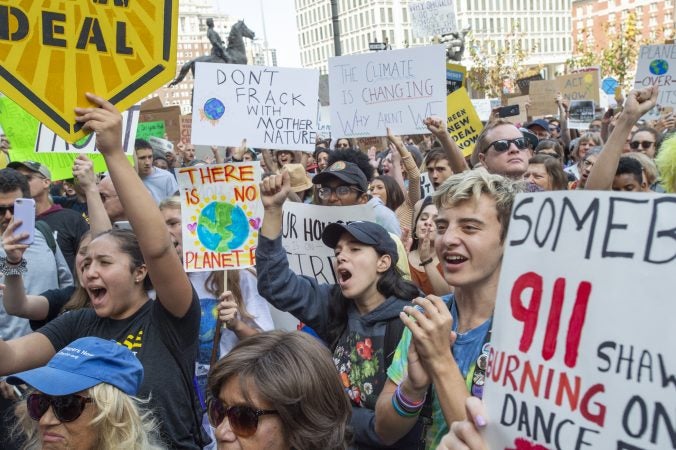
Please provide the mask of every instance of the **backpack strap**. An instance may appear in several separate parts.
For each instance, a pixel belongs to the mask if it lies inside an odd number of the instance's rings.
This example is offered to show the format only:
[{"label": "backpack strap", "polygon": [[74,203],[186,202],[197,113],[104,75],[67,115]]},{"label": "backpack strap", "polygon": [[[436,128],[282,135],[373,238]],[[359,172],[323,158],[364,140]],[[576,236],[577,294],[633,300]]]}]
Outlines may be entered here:
[{"label": "backpack strap", "polygon": [[41,232],[45,239],[47,244],[51,250],[53,254],[56,254],[56,248],[57,244],[54,235],[53,231],[47,222],[38,219],[35,223],[35,227]]},{"label": "backpack strap", "polygon": [[385,360],[385,370],[387,370],[393,361],[394,354],[404,331],[405,325],[397,315],[387,321],[383,345]]}]

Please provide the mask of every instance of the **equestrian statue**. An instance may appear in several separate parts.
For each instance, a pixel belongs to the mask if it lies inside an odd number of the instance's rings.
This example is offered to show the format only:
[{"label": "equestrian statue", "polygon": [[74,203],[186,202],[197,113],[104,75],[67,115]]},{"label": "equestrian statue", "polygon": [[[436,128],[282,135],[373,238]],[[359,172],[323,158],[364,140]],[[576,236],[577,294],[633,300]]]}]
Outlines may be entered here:
[{"label": "equestrian statue", "polygon": [[182,66],[178,75],[168,86],[172,87],[183,81],[189,70],[194,77],[195,62],[208,62],[238,64],[248,64],[243,37],[254,39],[255,33],[247,27],[244,21],[240,20],[232,26],[228,39],[228,47],[224,47],[224,42],[214,28],[213,18],[209,18],[205,21],[208,27],[207,36],[212,45],[211,54],[200,56],[189,61]]}]

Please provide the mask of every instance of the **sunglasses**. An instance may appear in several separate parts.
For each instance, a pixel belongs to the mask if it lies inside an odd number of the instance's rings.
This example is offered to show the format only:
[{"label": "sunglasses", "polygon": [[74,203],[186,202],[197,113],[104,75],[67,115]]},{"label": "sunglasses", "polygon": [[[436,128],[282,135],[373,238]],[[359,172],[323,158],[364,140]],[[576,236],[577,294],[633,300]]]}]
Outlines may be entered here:
[{"label": "sunglasses", "polygon": [[322,187],[318,189],[318,194],[320,198],[324,200],[328,200],[334,192],[340,198],[344,198],[348,196],[352,192],[356,192],[361,193],[362,191],[351,186],[339,186],[335,188],[327,187]]},{"label": "sunglasses", "polygon": [[54,416],[61,422],[71,422],[77,420],[84,410],[87,403],[94,401],[90,398],[74,394],[62,396],[52,396],[40,393],[32,393],[27,398],[27,410],[30,417],[35,421],[39,421],[51,405]]},{"label": "sunglasses", "polygon": [[14,212],[14,205],[12,204],[10,205],[4,206],[0,206],[0,216],[4,216],[8,210],[13,216]]},{"label": "sunglasses", "polygon": [[212,427],[217,428],[227,416],[230,427],[235,435],[246,438],[252,436],[256,433],[260,416],[279,413],[275,410],[261,410],[245,405],[231,406],[227,408],[220,400],[214,399],[209,399],[207,404],[209,421]]},{"label": "sunglasses", "polygon": [[655,142],[649,141],[633,141],[631,142],[630,143],[630,147],[635,150],[639,148],[640,145],[644,150],[650,149],[649,148],[655,144]]},{"label": "sunglasses", "polygon": [[511,139],[507,139],[497,140],[489,144],[487,148],[493,147],[498,153],[502,153],[510,149],[512,143],[520,150],[524,150],[528,148],[528,144],[525,138],[521,137],[522,138]]}]

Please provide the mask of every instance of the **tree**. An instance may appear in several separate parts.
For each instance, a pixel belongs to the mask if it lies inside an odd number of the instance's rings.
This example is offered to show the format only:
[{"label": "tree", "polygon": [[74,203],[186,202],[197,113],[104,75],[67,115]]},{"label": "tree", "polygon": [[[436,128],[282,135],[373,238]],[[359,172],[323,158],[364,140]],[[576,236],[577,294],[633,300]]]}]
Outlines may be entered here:
[{"label": "tree", "polygon": [[[590,31],[586,30],[584,39],[578,41],[572,58],[565,63],[568,71],[580,68],[600,65],[602,75],[612,77],[618,80],[620,86],[626,90],[631,90],[633,86],[633,80],[636,69],[637,56],[642,45],[659,43],[658,39],[648,40],[637,27],[637,17],[635,11],[629,11],[625,17],[615,26],[607,22],[603,25],[605,33],[608,37],[607,46],[602,48],[600,44],[595,42]],[[661,28],[656,33],[662,40],[664,34]]]},{"label": "tree", "polygon": [[512,30],[505,36],[504,45],[492,40],[478,40],[470,35],[469,51],[472,67],[468,72],[467,77],[473,89],[492,98],[500,98],[504,93],[506,79],[514,82],[518,79],[539,73],[542,68],[541,65],[528,66],[525,62],[531,53],[537,50],[535,44],[531,49],[524,48],[523,43],[524,34],[520,29],[519,22],[512,22]]}]

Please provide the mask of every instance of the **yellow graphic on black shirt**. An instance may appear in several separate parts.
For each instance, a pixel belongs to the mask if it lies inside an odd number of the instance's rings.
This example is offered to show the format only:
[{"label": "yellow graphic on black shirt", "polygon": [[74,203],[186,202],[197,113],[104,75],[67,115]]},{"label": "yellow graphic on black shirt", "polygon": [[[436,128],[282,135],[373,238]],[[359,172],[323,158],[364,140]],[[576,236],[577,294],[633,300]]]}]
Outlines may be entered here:
[{"label": "yellow graphic on black shirt", "polygon": [[142,347],[142,342],[143,330],[140,330],[135,337],[133,334],[128,335],[122,344],[127,347],[131,352]]}]

